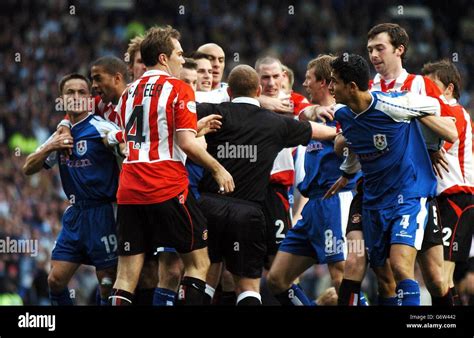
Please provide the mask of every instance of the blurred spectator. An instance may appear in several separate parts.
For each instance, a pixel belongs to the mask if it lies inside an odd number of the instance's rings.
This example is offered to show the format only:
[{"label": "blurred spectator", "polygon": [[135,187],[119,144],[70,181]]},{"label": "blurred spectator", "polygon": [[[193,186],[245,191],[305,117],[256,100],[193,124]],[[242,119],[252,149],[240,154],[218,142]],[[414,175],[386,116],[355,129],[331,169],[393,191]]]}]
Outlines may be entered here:
[{"label": "blurred spectator", "polygon": [[[181,32],[183,49],[189,53],[204,43],[213,42],[222,46],[227,57],[227,72],[240,63],[253,64],[260,55],[274,55],[295,71],[295,91],[301,92],[307,62],[319,54],[351,52],[367,56],[366,37],[368,29],[376,23],[395,20],[406,28],[411,38],[408,58],[404,64],[409,72],[417,73],[425,62],[448,57],[455,61],[462,74],[465,86],[460,102],[473,114],[474,81],[469,81],[474,72],[474,27],[474,9],[469,0],[442,3],[418,0],[404,1],[403,13],[390,14],[388,1],[370,0],[361,3],[355,0],[296,0],[289,3],[264,0],[242,2],[235,0],[224,1],[210,0],[196,1],[146,0],[132,1],[133,7],[127,10],[100,7],[101,2],[57,0],[7,0],[2,2],[0,32],[0,238],[39,239],[40,252],[37,257],[21,254],[0,254],[0,277],[4,291],[13,290],[22,296],[25,303],[44,304],[46,299],[44,279],[49,267],[49,256],[60,228],[62,214],[68,203],[60,186],[56,170],[25,178],[20,171],[27,154],[35,150],[55,129],[64,114],[56,110],[57,82],[65,73],[78,72],[88,75],[90,62],[102,55],[112,54],[123,58],[129,39],[153,25],[171,24]],[[88,284],[91,271],[84,269],[71,284],[79,289],[77,297],[86,297],[93,286]],[[409,4],[421,7],[425,16],[421,22],[410,17]],[[321,280],[326,272],[316,269],[315,280]],[[0,296],[14,303],[14,296]]]}]

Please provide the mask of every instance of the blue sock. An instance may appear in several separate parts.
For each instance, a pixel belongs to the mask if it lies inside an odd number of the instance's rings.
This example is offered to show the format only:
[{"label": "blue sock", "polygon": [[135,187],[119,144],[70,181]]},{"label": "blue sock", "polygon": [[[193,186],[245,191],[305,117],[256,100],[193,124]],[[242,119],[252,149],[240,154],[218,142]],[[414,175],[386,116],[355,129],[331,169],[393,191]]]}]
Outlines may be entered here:
[{"label": "blue sock", "polygon": [[369,306],[368,302],[364,294],[362,292],[359,297],[359,306]]},{"label": "blue sock", "polygon": [[383,297],[379,296],[378,299],[378,305],[381,306],[398,306],[398,299],[395,295],[395,297]]},{"label": "blue sock", "polygon": [[155,288],[153,300],[153,306],[174,306],[177,293],[171,290],[163,288]]},{"label": "blue sock", "polygon": [[397,286],[398,304],[404,306],[420,306],[420,290],[417,281],[409,279],[402,280]]},{"label": "blue sock", "polygon": [[275,296],[278,300],[283,306],[314,306],[314,305],[305,294],[301,288],[297,284],[293,284],[290,288],[282,293]]},{"label": "blue sock", "polygon": [[49,296],[50,294],[51,305],[56,306],[72,306],[73,304],[72,300],[70,297],[69,289],[65,288],[64,290],[59,293],[55,294],[50,290]]}]

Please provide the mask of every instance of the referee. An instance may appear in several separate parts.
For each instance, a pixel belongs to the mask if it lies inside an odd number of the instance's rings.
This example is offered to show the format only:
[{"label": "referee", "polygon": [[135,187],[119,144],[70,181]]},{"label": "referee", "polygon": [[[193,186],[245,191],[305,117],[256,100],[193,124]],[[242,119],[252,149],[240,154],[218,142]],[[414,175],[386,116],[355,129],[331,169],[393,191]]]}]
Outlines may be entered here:
[{"label": "referee", "polygon": [[197,106],[198,118],[213,114],[222,115],[222,127],[218,132],[206,135],[209,153],[220,162],[234,178],[235,190],[225,196],[219,193],[219,188],[208,171],[205,172],[199,186],[201,197],[199,204],[208,220],[209,236],[208,240],[209,254],[212,263],[225,261],[226,267],[233,275],[236,287],[237,305],[261,305],[259,286],[266,251],[265,220],[262,208],[266,195],[271,169],[278,152],[285,148],[308,144],[311,138],[322,140],[332,140],[336,133],[334,128],[311,122],[301,122],[274,113],[261,107],[257,99],[261,92],[258,75],[254,69],[246,65],[239,65],[232,70],[228,78],[229,87],[228,91],[231,101],[216,105],[204,103]]}]

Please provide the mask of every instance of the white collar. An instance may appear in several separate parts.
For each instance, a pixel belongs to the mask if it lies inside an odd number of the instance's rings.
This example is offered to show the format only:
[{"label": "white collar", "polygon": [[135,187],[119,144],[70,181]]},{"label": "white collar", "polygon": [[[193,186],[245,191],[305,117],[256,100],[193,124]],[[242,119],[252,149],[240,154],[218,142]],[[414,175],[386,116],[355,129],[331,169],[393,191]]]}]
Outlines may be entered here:
[{"label": "white collar", "polygon": [[[405,81],[408,75],[408,73],[403,67],[400,75],[395,79],[395,83],[403,84]],[[374,78],[373,83],[376,84],[380,83],[382,78],[380,74],[378,72]]]},{"label": "white collar", "polygon": [[449,105],[452,106],[456,105],[457,103],[457,99],[453,98],[449,100],[447,100]]},{"label": "white collar", "polygon": [[94,114],[91,112],[89,112],[83,119],[73,124],[71,124],[71,129],[84,121],[90,116]]},{"label": "white collar", "polygon": [[260,104],[258,100],[254,98],[248,97],[239,97],[232,99],[231,103],[244,103],[254,105],[260,107]]},{"label": "white collar", "polygon": [[147,76],[162,75],[171,76],[171,75],[164,71],[160,70],[147,70],[142,76],[142,78]]}]

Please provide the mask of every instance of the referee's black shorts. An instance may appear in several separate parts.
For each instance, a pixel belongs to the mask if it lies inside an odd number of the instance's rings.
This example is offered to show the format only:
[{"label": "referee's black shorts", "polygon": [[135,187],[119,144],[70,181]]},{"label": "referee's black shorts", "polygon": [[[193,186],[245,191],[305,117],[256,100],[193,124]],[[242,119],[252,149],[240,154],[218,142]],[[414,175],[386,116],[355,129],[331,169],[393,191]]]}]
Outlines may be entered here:
[{"label": "referee's black shorts", "polygon": [[265,220],[262,207],[258,204],[243,200],[215,194],[203,193],[198,202],[200,208],[203,212],[208,221],[208,228],[209,232],[208,247],[209,256],[212,263],[220,262],[224,260],[228,271],[237,276],[251,278],[260,278],[263,269],[266,252],[266,237]]},{"label": "referee's black shorts", "polygon": [[207,246],[207,233],[206,220],[199,208],[193,194],[188,191],[187,196],[183,193],[163,202],[155,204],[119,204],[117,217],[118,223],[118,251],[119,255],[124,256],[135,255],[140,253],[144,253],[148,255],[154,254],[162,247],[174,248],[178,253],[187,253]]}]

